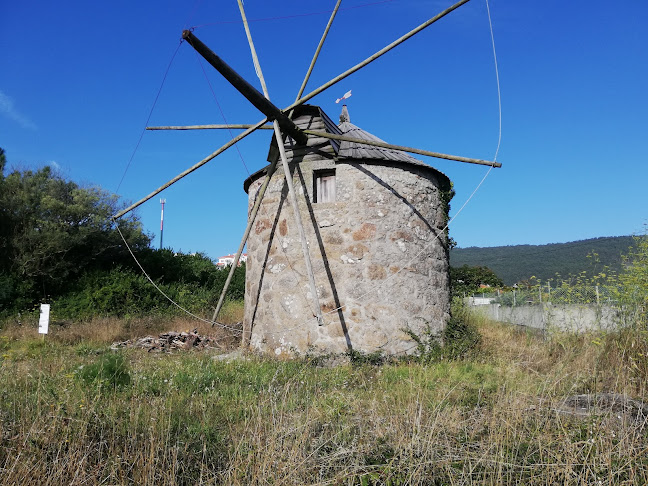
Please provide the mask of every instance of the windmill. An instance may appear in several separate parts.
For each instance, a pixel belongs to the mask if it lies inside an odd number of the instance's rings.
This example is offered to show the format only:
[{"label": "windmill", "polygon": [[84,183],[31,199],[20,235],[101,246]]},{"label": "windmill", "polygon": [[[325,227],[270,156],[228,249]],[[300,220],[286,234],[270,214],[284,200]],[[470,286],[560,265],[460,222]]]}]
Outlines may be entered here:
[{"label": "windmill", "polygon": [[[212,318],[215,324],[230,282],[244,247],[248,243],[248,273],[246,279],[246,316],[244,322],[243,343],[250,342],[258,349],[282,354],[314,348],[323,352],[340,351],[344,348],[371,351],[379,349],[391,353],[407,352],[412,341],[404,327],[418,334],[431,324],[424,317],[432,314],[436,333],[444,327],[449,311],[448,262],[443,231],[443,211],[451,188],[446,176],[406,154],[410,153],[500,168],[499,162],[462,157],[387,143],[352,125],[345,105],[338,127],[319,107],[304,104],[310,99],[357,71],[469,1],[461,0],[366,59],[308,94],[303,95],[309,77],[340,4],[338,0],[294,103],[282,110],[271,102],[254,45],[242,1],[237,0],[263,94],[243,78],[190,31],[183,31],[182,37],[256,108],[265,116],[260,122],[247,125],[203,125],[176,127],[148,127],[152,129],[245,129],[242,133],[147,196],[115,215],[116,220],[208,162],[259,128],[273,130],[268,167],[251,176],[244,184],[250,198],[248,224]],[[394,276],[404,279],[396,289],[381,293],[377,298],[398,301],[392,306],[370,299],[371,289],[359,290],[363,279],[375,280],[377,286]],[[355,201],[316,201],[318,194],[338,191],[342,199],[354,191],[361,193],[367,185],[380,200],[364,195],[365,206]],[[407,265],[387,265],[384,260],[394,247],[409,255]],[[390,216],[379,208],[385,198],[394,197],[402,209],[392,211]],[[438,254],[426,253],[421,262],[412,262],[411,253],[424,254],[433,244],[439,247]],[[390,321],[402,306],[407,313],[397,326]],[[423,211],[410,201],[423,198],[432,212]],[[347,290],[340,295],[339,279],[347,280]],[[340,171],[339,189],[334,186],[336,166]],[[270,217],[256,219],[260,210],[268,212]],[[389,237],[379,227],[377,219],[390,232]],[[409,195],[407,187],[417,187],[416,194]],[[341,191],[353,181],[356,189]],[[411,327],[411,318],[423,321]],[[283,174],[276,172],[280,160]],[[323,218],[329,214],[333,223]]]}]

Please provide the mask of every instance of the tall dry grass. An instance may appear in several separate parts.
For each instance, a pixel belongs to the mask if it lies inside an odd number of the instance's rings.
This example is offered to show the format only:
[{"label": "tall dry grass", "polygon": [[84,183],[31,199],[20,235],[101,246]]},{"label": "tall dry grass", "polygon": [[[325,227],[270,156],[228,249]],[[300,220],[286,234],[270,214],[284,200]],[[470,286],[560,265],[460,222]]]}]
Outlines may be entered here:
[{"label": "tall dry grass", "polygon": [[[69,344],[0,336],[1,365],[0,384],[0,484],[374,484],[494,485],[499,484],[648,484],[648,439],[645,416],[633,410],[598,408],[585,415],[570,413],[563,403],[568,396],[585,393],[615,393],[646,400],[646,387],[624,346],[630,340],[626,334],[554,335],[544,338],[480,319],[476,323],[482,336],[480,348],[470,358],[421,365],[414,362],[322,368],[306,360],[276,362],[249,356],[247,360],[218,361],[210,353],[179,353],[161,356],[134,349],[124,353],[123,371],[131,378],[129,384],[119,385],[97,367],[110,353],[98,342]],[[104,377],[94,381],[89,369]]]},{"label": "tall dry grass", "polygon": [[[186,316],[159,316],[126,318],[98,317],[88,321],[51,321],[49,328],[49,334],[44,338],[49,342],[74,345],[82,343],[106,344],[171,331],[186,331],[197,330],[201,335],[210,336],[226,348],[239,345],[244,307],[243,301],[226,301],[219,315],[215,325]],[[28,315],[20,320],[12,319],[0,324],[0,331],[5,338],[24,341],[36,337],[38,325],[38,315]]]}]

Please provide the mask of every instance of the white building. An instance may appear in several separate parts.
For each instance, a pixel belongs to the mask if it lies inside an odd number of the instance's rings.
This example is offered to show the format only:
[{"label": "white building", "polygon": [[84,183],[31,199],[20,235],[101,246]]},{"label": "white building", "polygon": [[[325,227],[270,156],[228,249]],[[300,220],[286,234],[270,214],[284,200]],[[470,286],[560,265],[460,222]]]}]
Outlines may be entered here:
[{"label": "white building", "polygon": [[[234,261],[236,255],[234,254],[227,254],[229,255],[222,256],[218,258],[217,266],[222,267],[224,267],[232,265]],[[243,253],[240,258],[239,261],[239,265],[246,262],[247,260],[247,253]]]}]

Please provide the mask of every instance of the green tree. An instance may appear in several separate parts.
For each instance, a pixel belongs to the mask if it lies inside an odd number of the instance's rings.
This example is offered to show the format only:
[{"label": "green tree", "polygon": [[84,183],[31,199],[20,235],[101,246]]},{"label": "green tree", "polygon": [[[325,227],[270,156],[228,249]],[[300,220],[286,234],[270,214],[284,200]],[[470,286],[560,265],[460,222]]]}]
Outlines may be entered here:
[{"label": "green tree", "polygon": [[503,282],[490,268],[483,266],[472,266],[464,265],[460,267],[450,267],[450,273],[451,287],[453,295],[461,296],[465,294],[471,294],[479,291],[481,285],[487,285],[496,288],[505,286]]},{"label": "green tree", "polygon": [[[95,187],[84,188],[71,181],[66,181],[48,166],[35,171],[14,171],[0,178],[0,220],[2,224],[0,247],[0,308],[25,306],[30,300],[61,294],[81,274],[92,269],[107,269],[126,262],[130,258],[121,238],[109,218],[119,210],[118,197]],[[140,222],[134,217],[119,221],[120,229],[131,246],[137,249],[148,248],[150,239],[142,230]],[[1,153],[0,164],[5,164],[4,152]]]}]

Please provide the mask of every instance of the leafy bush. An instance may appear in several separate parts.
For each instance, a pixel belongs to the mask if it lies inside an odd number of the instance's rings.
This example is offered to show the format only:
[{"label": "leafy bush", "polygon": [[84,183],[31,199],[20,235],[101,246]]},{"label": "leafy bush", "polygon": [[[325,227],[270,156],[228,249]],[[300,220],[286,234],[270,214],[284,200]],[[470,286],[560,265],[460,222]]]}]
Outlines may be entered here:
[{"label": "leafy bush", "polygon": [[351,349],[345,353],[348,357],[352,365],[362,366],[361,365],[379,366],[389,361],[389,358],[380,351],[380,350],[369,353],[367,353]]},{"label": "leafy bush", "polygon": [[467,264],[460,267],[450,267],[450,279],[452,294],[455,296],[462,296],[474,293],[480,291],[480,285],[487,285],[496,288],[500,288],[504,286],[504,282],[489,268],[485,266],[477,266],[469,267]]},{"label": "leafy bush", "polygon": [[453,299],[451,315],[441,336],[436,335],[429,327],[422,335],[415,334],[411,329],[404,329],[405,333],[409,335],[417,344],[417,350],[414,356],[416,361],[423,363],[430,363],[445,360],[453,360],[462,359],[470,355],[472,351],[478,347],[481,342],[481,337],[472,316],[466,309],[461,299]]}]

